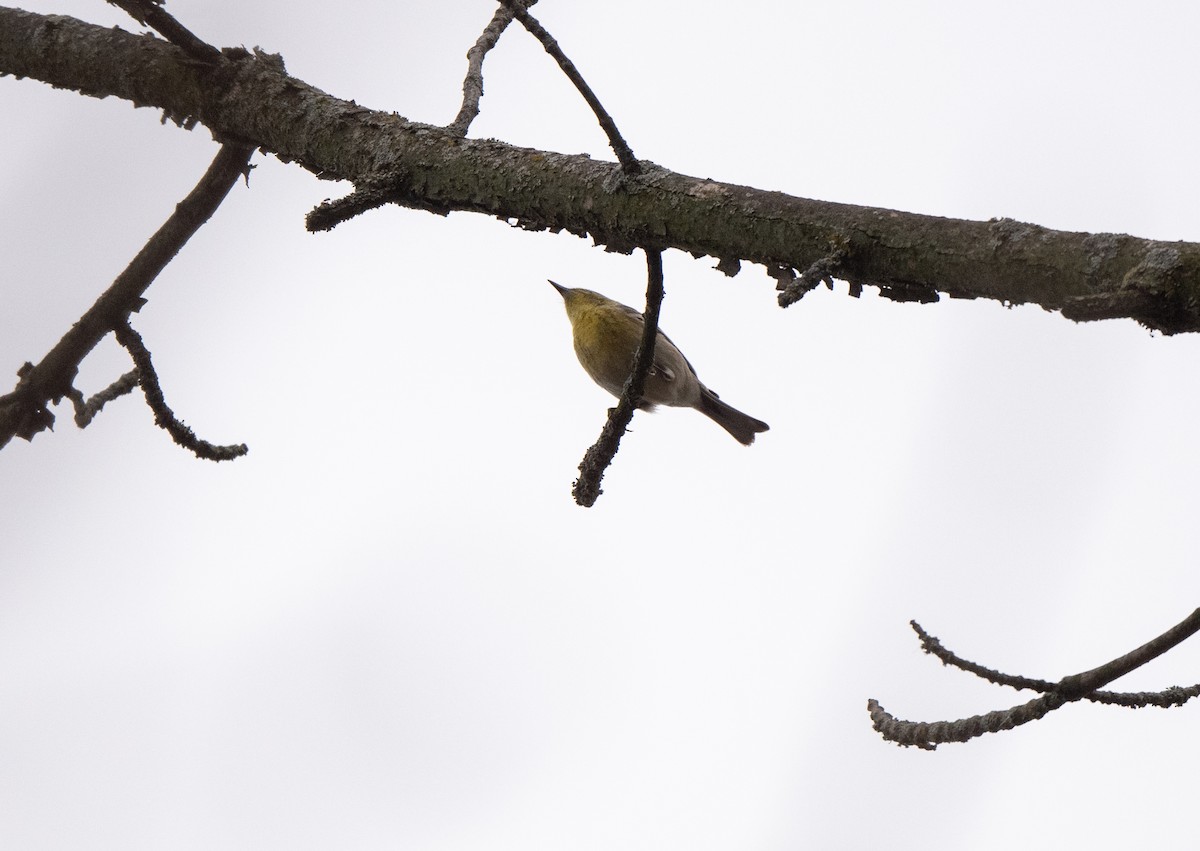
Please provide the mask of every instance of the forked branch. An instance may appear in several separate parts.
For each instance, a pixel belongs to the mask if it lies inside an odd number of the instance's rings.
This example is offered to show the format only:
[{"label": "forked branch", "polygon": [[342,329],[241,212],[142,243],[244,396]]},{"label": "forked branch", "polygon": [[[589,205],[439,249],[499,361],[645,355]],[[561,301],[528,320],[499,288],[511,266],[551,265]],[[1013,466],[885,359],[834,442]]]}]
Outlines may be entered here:
[{"label": "forked branch", "polygon": [[886,739],[901,745],[931,750],[945,742],[965,742],[975,737],[1008,729],[1033,721],[1068,703],[1084,699],[1096,702],[1134,708],[1153,706],[1164,708],[1181,705],[1200,694],[1200,683],[1186,688],[1171,687],[1158,692],[1140,693],[1122,693],[1102,691],[1102,687],[1151,661],[1200,631],[1200,607],[1180,623],[1138,648],[1101,666],[1054,682],[1006,674],[964,659],[945,649],[939,640],[925,632],[915,621],[910,623],[920,638],[924,651],[942,660],[944,664],[969,672],[996,684],[1041,692],[1042,696],[1021,705],[955,721],[915,722],[896,719],[874,699],[868,700],[868,708],[874,728]]},{"label": "forked branch", "polygon": [[125,322],[130,314],[141,308],[144,294],[157,276],[188,240],[214,213],[239,177],[247,174],[253,148],[239,145],[223,145],[204,176],[112,284],[51,350],[37,364],[27,363],[18,371],[19,380],[13,391],[0,397],[0,449],[16,435],[30,441],[37,432],[53,427],[54,417],[48,407],[65,397],[80,396],[72,387],[81,362],[105,336]]}]

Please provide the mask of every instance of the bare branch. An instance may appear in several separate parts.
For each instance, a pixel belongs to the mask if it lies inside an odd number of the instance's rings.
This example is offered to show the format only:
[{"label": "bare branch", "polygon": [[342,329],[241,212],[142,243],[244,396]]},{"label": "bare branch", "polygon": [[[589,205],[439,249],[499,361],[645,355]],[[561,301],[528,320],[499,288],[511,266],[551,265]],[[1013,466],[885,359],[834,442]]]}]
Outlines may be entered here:
[{"label": "bare branch", "polygon": [[1028,689],[1044,693],[1052,691],[1056,688],[1056,684],[1049,681],[1012,675],[993,670],[962,658],[945,648],[940,640],[926,632],[920,624],[914,620],[909,624],[919,637],[923,651],[935,656],[948,666],[955,667],[973,674],[990,682],[1019,690]]},{"label": "bare branch", "polygon": [[1200,683],[1185,687],[1173,686],[1160,691],[1127,693],[1104,691],[1097,691],[1085,697],[1089,700],[1098,703],[1136,709],[1145,707],[1170,708],[1180,706],[1200,695]]},{"label": "bare branch", "polygon": [[1200,685],[1185,688],[1173,687],[1160,692],[1142,693],[1117,693],[1098,691],[1101,687],[1157,658],[1200,630],[1200,607],[1181,622],[1149,642],[1122,656],[1091,670],[1066,677],[1056,683],[1003,674],[963,659],[945,649],[938,640],[924,631],[914,620],[911,624],[921,639],[923,649],[950,665],[975,674],[992,682],[1020,689],[1031,689],[1043,692],[1042,696],[1020,706],[959,720],[927,723],[898,720],[873,699],[867,703],[874,727],[884,738],[902,744],[931,749],[944,742],[963,742],[983,734],[1012,728],[1039,718],[1067,703],[1082,699],[1134,708],[1145,706],[1171,707],[1180,705],[1200,694]]},{"label": "bare branch", "polygon": [[798,301],[805,295],[823,282],[831,291],[833,287],[833,278],[839,276],[839,265],[847,253],[844,245],[813,262],[808,269],[797,278],[788,279],[777,275],[777,289],[781,291],[778,300],[779,305],[785,308]]},{"label": "bare branch", "polygon": [[1114,680],[1144,665],[1178,645],[1200,630],[1200,607],[1182,621],[1154,639],[1122,656],[1091,670],[1065,678],[1057,689],[1073,700],[1086,695]]},{"label": "bare branch", "polygon": [[345,221],[388,204],[395,204],[444,216],[448,215],[450,208],[422,199],[414,193],[406,191],[398,182],[369,180],[363,182],[347,195],[339,199],[324,201],[307,214],[305,224],[307,230],[313,233],[330,230]]},{"label": "bare branch", "polygon": [[661,251],[645,249],[648,271],[647,301],[644,313],[643,332],[635,358],[632,371],[623,388],[618,404],[610,410],[608,418],[597,441],[587,452],[579,467],[581,475],[573,485],[573,495],[578,505],[591,507],[602,492],[600,485],[604,473],[612,461],[644,390],[645,380],[653,363],[654,350],[664,289]]},{"label": "bare branch", "polygon": [[74,421],[80,429],[86,428],[99,413],[107,403],[131,392],[138,384],[138,371],[134,369],[123,375],[106,388],[95,394],[85,401],[81,392],[74,388],[67,394],[72,401],[75,411]]},{"label": "bare branch", "polygon": [[622,253],[646,244],[720,258],[727,270],[735,260],[805,271],[839,245],[847,247],[836,274],[851,285],[851,294],[873,285],[887,298],[932,301],[942,292],[954,298],[989,298],[1010,305],[1032,303],[1057,312],[1085,297],[1135,292],[1142,296],[1116,299],[1089,315],[1111,315],[1115,304],[1129,317],[1166,334],[1200,331],[1200,243],[1150,241],[1123,235],[1061,232],[1005,219],[966,221],[814,200],[682,175],[645,163],[638,178],[624,177],[620,166],[587,158],[511,146],[495,140],[473,140],[333,97],[286,73],[281,63],[262,53],[200,69],[174,47],[152,37],[136,36],[71,19],[0,8],[0,71],[95,95],[111,95],[200,120],[221,137],[244,140],[327,179],[344,179],[358,186],[392,183],[395,202],[424,209],[473,211],[500,218],[530,230],[567,231]]},{"label": "bare branch", "polygon": [[513,19],[513,11],[502,3],[497,9],[492,19],[471,49],[467,52],[468,70],[463,83],[463,100],[458,116],[445,128],[450,132],[460,136],[465,136],[473,120],[478,116],[480,109],[480,101],[484,93],[483,86],[482,66],[485,56],[496,44],[504,31]]},{"label": "bare branch", "polygon": [[1006,710],[1001,710],[956,721],[927,722],[914,722],[897,719],[889,713],[874,699],[868,700],[868,709],[874,728],[886,739],[903,746],[915,746],[921,749],[934,750],[939,743],[962,743],[979,736],[1013,728],[1041,718],[1066,702],[1062,696],[1051,693]]},{"label": "bare branch", "polygon": [[238,178],[246,173],[253,148],[224,144],[201,180],[106,291],[36,366],[28,363],[18,372],[19,380],[14,391],[0,397],[0,449],[16,435],[30,441],[36,433],[52,426],[54,418],[46,406],[69,395],[80,364],[105,335],[124,322],[130,313],[140,308],[144,294],[156,277],[195,232],[211,217]]},{"label": "bare branch", "polygon": [[130,354],[137,369],[138,380],[143,390],[147,403],[155,415],[155,423],[168,432],[176,443],[192,452],[201,459],[216,461],[231,460],[247,454],[249,448],[244,444],[219,446],[199,438],[188,426],[179,420],[167,405],[149,352],[139,334],[125,320],[114,329],[116,339]]},{"label": "bare branch", "polygon": [[[972,673],[990,682],[1020,690],[1026,689],[1046,693],[1057,690],[1059,684],[1046,680],[1036,679],[999,672],[962,658],[945,648],[939,640],[925,631],[915,620],[909,623],[919,637],[924,651],[939,658],[944,664]],[[1200,695],[1200,683],[1186,688],[1176,686],[1157,692],[1126,693],[1097,690],[1085,695],[1083,699],[1097,703],[1132,708],[1147,706],[1166,708],[1180,705]]]},{"label": "bare branch", "polygon": [[592,109],[609,140],[611,146],[625,174],[636,175],[642,173],[641,165],[620,133],[613,120],[572,62],[561,49],[553,37],[525,9],[519,0],[499,0],[522,24],[525,28],[541,42],[544,48],[556,61]]}]

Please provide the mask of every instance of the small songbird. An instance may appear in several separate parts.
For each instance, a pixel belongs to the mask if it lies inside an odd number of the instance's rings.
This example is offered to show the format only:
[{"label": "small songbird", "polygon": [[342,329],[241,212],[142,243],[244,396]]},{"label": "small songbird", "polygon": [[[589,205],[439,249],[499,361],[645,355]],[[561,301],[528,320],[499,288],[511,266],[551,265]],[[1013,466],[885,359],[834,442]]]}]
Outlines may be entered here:
[{"label": "small songbird", "polygon": [[[563,297],[567,314],[572,326],[575,351],[581,364],[594,381],[618,398],[631,371],[644,326],[642,313],[590,290],[564,287],[549,281]],[[769,425],[731,407],[700,382],[693,367],[665,334],[660,329],[656,338],[653,361],[638,408],[649,411],[657,405],[695,408],[718,424],[744,445],[752,444],[756,434],[767,431]]]}]

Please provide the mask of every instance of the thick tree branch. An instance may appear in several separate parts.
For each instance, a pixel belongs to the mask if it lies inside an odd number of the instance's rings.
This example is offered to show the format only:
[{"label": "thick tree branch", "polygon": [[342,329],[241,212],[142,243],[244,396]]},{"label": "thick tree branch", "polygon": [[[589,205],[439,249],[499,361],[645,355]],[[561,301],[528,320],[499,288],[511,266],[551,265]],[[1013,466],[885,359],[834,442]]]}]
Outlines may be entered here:
[{"label": "thick tree branch", "polygon": [[1126,316],[1166,333],[1200,330],[1200,244],[1152,241],[1121,235],[1060,232],[1009,220],[965,221],[817,201],[681,175],[644,163],[640,176],[622,175],[617,164],[511,146],[496,141],[463,139],[448,131],[336,99],[286,74],[277,58],[225,50],[227,60],[211,68],[196,66],[181,50],[158,39],[90,25],[73,19],[0,8],[0,72],[30,77],[92,95],[111,95],[203,122],[222,138],[240,139],[299,164],[322,177],[390,188],[394,202],[423,209],[475,211],[499,217],[531,229],[568,230],[619,252],[650,244],[719,258],[725,271],[738,259],[762,264],[769,269],[820,270],[826,258],[835,258],[836,275],[855,287],[876,286],[889,298],[929,301],[944,293],[957,298],[990,298],[1009,304],[1032,303],[1082,319]]}]

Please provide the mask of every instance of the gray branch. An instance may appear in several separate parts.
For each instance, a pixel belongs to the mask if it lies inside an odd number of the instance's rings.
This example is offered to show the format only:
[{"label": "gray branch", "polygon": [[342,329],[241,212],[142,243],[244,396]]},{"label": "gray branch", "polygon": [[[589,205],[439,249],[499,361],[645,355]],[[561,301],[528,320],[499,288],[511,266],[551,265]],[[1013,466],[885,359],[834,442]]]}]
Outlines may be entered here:
[{"label": "gray branch", "polygon": [[1128,317],[1167,334],[1200,330],[1200,244],[1139,239],[1125,235],[1069,233],[1003,219],[984,222],[950,219],[806,199],[683,175],[645,163],[642,175],[622,175],[619,164],[511,146],[494,140],[466,140],[446,130],[335,98],[287,74],[279,57],[226,48],[227,61],[212,67],[197,65],[180,49],[159,39],[95,26],[74,19],[0,8],[0,72],[33,78],[95,96],[114,96],[163,110],[180,123],[202,122],[223,139],[242,140],[329,179],[342,179],[386,193],[392,203],[433,211],[465,210],[499,217],[528,229],[565,230],[622,253],[647,244],[720,259],[724,271],[745,260],[773,270],[821,270],[824,263],[853,289],[874,285],[886,298],[927,303],[940,296],[995,299],[1007,304],[1035,303],[1077,320]]}]

